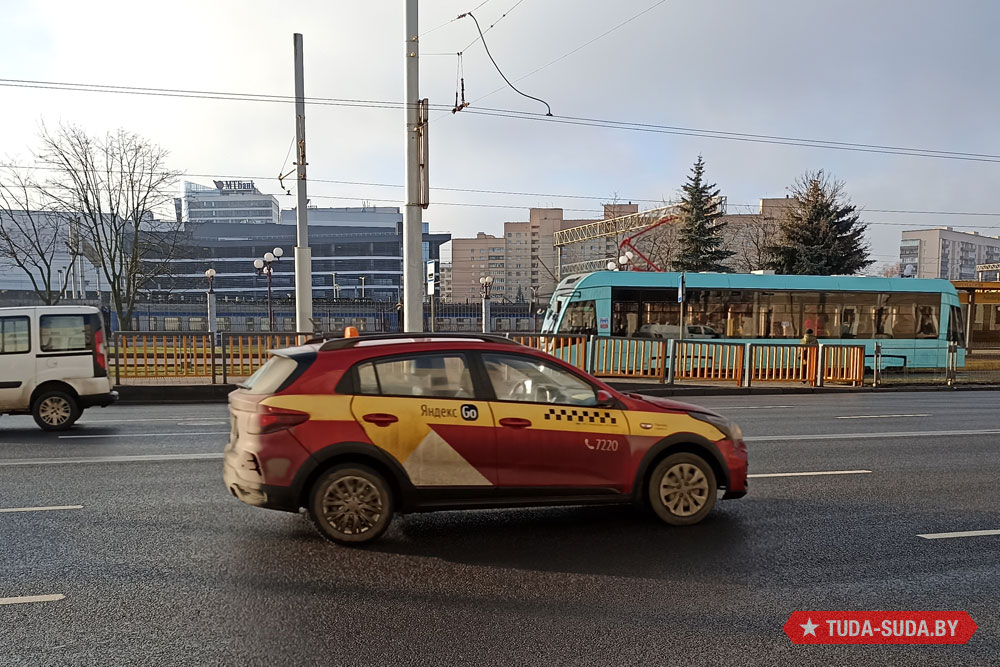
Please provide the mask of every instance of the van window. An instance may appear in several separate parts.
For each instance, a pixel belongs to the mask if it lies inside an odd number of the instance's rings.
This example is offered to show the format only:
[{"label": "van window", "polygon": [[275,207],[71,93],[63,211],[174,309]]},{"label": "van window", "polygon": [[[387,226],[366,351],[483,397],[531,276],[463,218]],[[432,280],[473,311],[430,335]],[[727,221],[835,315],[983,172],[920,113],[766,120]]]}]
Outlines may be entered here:
[{"label": "van window", "polygon": [[93,332],[87,316],[82,314],[61,314],[57,315],[41,315],[40,320],[40,348],[42,352],[90,351],[93,346]]},{"label": "van window", "polygon": [[29,318],[24,316],[0,318],[0,354],[12,354],[25,353],[30,350],[29,323]]}]

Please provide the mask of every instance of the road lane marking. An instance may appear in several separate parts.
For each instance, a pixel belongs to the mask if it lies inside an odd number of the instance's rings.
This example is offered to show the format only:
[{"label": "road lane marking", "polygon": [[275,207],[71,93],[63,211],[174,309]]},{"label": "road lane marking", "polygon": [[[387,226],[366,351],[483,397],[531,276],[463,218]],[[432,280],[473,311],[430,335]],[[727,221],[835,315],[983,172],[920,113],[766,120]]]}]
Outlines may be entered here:
[{"label": "road lane marking", "polygon": [[105,424],[128,423],[138,423],[147,422],[168,421],[179,422],[198,419],[208,419],[221,418],[221,416],[217,417],[213,416],[199,417],[195,417],[189,415],[185,416],[158,418],[126,419],[98,420],[80,420],[77,424]]},{"label": "road lane marking", "polygon": [[775,473],[753,474],[748,474],[747,478],[765,478],[788,477],[810,476],[839,475],[868,474],[873,472],[870,470],[841,470],[837,471],[821,471],[799,472]]},{"label": "road lane marking", "polygon": [[766,405],[764,406],[707,406],[715,410],[735,410],[746,409],[750,410],[759,409],[768,409],[791,408],[797,407],[792,405]]},{"label": "road lane marking", "polygon": [[129,462],[171,461],[184,460],[218,460],[224,457],[223,453],[209,453],[171,454],[145,455],[98,456],[90,457],[70,457],[15,459],[4,461],[0,459],[0,467],[7,466],[14,466],[60,464],[106,463]]},{"label": "road lane marking", "polygon": [[894,418],[907,418],[928,417],[932,415],[929,413],[915,413],[913,414],[894,414],[872,415],[835,416],[836,419],[871,419]]},{"label": "road lane marking", "polygon": [[177,425],[180,426],[213,426],[229,424],[230,422],[227,420],[223,420],[218,420],[187,421],[178,422]]},{"label": "road lane marking", "polygon": [[185,432],[157,433],[121,434],[98,434],[76,435],[61,435],[57,437],[61,439],[103,438],[123,438],[146,437],[192,436],[193,435],[230,435],[231,431],[207,432],[196,432],[186,431]]},{"label": "road lane marking", "polygon": [[37,511],[45,511],[68,510],[82,509],[83,505],[72,505],[68,506],[48,506],[32,507],[10,508],[0,508],[0,513],[32,512]]},{"label": "road lane marking", "polygon": [[753,436],[745,437],[744,440],[748,442],[780,441],[819,440],[840,440],[886,438],[913,438],[936,437],[960,435],[977,435],[1000,434],[1000,429],[979,429],[977,430],[956,430],[913,432],[893,432],[824,434],[802,435],[787,435]]},{"label": "road lane marking", "polygon": [[65,596],[62,594],[55,594],[51,595],[27,596],[0,598],[0,605],[22,604],[26,603],[47,602],[62,600]]},{"label": "road lane marking", "polygon": [[926,539],[936,539],[957,538],[968,537],[987,536],[1000,535],[1000,530],[974,530],[972,531],[965,531],[941,533],[924,534],[920,534],[917,536]]}]

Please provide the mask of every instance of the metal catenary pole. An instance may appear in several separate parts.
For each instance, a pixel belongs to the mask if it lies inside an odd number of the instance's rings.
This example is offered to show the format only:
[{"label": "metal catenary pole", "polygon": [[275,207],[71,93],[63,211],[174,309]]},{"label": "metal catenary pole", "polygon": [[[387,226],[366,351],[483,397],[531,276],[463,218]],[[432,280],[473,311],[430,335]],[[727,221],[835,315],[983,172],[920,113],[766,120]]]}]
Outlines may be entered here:
[{"label": "metal catenary pole", "polygon": [[305,109],[304,94],[303,49],[302,35],[296,32],[293,37],[294,50],[295,98],[297,161],[297,243],[294,252],[296,331],[313,331],[312,282],[311,250],[308,238],[308,209],[306,169]]},{"label": "metal catenary pole", "polygon": [[419,70],[418,17],[417,0],[406,0],[405,11],[405,68],[404,99],[406,127],[405,164],[405,202],[403,218],[403,320],[405,331],[423,332],[423,302],[420,284],[422,280],[422,212],[420,198],[420,177],[419,148],[421,140],[419,105]]}]

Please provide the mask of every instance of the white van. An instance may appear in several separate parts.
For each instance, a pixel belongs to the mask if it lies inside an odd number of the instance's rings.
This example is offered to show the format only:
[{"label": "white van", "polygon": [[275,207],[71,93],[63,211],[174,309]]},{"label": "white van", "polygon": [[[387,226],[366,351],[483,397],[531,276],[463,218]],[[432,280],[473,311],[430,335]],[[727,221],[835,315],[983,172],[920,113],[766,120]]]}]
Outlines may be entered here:
[{"label": "white van", "polygon": [[112,379],[108,376],[105,335],[101,314],[97,308],[86,306],[40,306],[30,307],[0,308],[0,414],[32,414],[37,424],[44,430],[67,430],[87,407],[109,405],[117,400],[119,394],[112,390]]}]

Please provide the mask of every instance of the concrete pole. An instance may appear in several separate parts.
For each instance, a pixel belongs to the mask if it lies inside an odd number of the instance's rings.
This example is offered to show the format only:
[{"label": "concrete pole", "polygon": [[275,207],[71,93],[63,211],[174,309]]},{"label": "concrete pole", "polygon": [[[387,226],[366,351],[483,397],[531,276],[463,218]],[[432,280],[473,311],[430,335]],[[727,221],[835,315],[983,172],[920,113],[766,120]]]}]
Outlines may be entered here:
[{"label": "concrete pole", "polygon": [[403,313],[404,331],[423,332],[423,304],[421,283],[423,279],[422,236],[422,210],[419,202],[420,194],[419,154],[420,134],[420,123],[419,118],[418,15],[417,0],[406,0],[405,11],[405,70],[404,97],[406,128],[405,163],[405,203],[403,217]]},{"label": "concrete pole", "polygon": [[482,300],[482,329],[483,333],[490,333],[491,329],[491,300],[489,294],[484,294]]},{"label": "concrete pole", "polygon": [[315,328],[313,324],[311,253],[308,237],[308,205],[306,181],[306,156],[303,51],[302,35],[296,32],[293,37],[294,51],[294,62],[297,163],[297,243],[294,253],[296,332],[312,332]]}]

